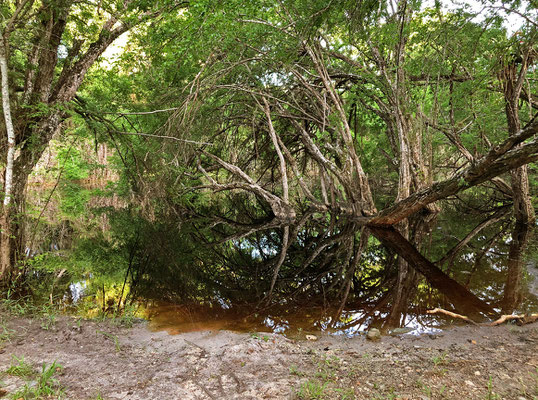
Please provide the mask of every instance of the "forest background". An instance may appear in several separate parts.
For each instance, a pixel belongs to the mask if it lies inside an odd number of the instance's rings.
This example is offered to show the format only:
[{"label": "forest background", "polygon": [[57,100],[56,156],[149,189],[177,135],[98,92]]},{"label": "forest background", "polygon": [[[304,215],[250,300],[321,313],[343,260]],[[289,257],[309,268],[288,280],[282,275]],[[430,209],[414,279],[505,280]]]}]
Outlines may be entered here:
[{"label": "forest background", "polygon": [[[422,229],[407,218],[418,214],[424,219],[455,208],[494,219],[508,211],[516,223],[533,227],[538,186],[535,162],[538,158],[537,16],[536,2],[484,2],[479,4],[424,4],[419,1],[188,1],[128,1],[10,0],[0,4],[1,28],[0,58],[3,118],[0,123],[3,200],[1,219],[0,276],[7,298],[25,296],[61,301],[64,291],[53,288],[91,277],[92,289],[105,308],[111,296],[118,310],[139,294],[182,301],[201,301],[219,296],[270,301],[273,295],[296,293],[308,280],[315,294],[334,299],[343,307],[362,274],[374,265],[364,250],[377,242],[368,228],[395,226],[400,235],[418,245]],[[406,275],[407,262],[396,257],[393,268],[400,282]],[[121,37],[125,44],[113,59],[105,53]],[[310,236],[325,240],[305,247]]]}]

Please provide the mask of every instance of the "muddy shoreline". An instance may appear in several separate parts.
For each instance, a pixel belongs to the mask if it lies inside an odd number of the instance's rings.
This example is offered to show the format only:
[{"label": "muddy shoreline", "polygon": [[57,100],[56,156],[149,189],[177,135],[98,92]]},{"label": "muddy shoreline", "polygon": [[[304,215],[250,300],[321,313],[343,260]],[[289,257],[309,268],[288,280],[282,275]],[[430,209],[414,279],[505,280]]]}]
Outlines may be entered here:
[{"label": "muddy shoreline", "polygon": [[[14,362],[14,355],[38,371],[43,363],[49,365],[55,361],[63,367],[55,374],[65,399],[320,399],[538,399],[538,323],[523,326],[507,325],[495,327],[456,326],[435,335],[414,335],[384,336],[377,342],[368,341],[363,336],[352,338],[322,335],[315,341],[289,339],[279,334],[259,333],[236,333],[229,331],[201,331],[171,335],[164,331],[152,332],[144,321],[129,328],[119,326],[109,321],[99,322],[62,317],[51,326],[44,326],[42,320],[3,315],[4,332],[0,356],[0,369],[5,372]],[[14,376],[4,373],[1,379],[4,398],[8,398],[26,384],[31,384],[38,378]],[[50,398],[60,398],[59,391]]]}]

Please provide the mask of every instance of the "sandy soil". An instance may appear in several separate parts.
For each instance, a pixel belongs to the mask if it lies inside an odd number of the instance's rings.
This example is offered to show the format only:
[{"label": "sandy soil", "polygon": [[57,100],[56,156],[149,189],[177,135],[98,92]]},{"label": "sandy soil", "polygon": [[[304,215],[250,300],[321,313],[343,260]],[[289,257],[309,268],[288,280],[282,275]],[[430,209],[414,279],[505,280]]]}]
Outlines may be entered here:
[{"label": "sandy soil", "polygon": [[[67,399],[288,399],[302,398],[351,399],[538,399],[538,325],[486,327],[463,326],[455,327],[435,336],[383,336],[379,342],[372,342],[360,337],[350,339],[332,336],[321,336],[318,341],[292,340],[277,334],[243,334],[226,331],[206,331],[170,335],[165,332],[151,332],[145,323],[138,323],[130,328],[119,327],[109,322],[77,321],[68,317],[61,318],[51,327],[37,319],[25,319],[3,316],[5,322],[0,353],[0,370],[5,371],[14,361],[13,356],[22,357],[38,371],[42,364],[56,361],[64,367],[57,377]],[[8,397],[26,383],[24,379],[4,373],[1,378],[3,395]]]}]

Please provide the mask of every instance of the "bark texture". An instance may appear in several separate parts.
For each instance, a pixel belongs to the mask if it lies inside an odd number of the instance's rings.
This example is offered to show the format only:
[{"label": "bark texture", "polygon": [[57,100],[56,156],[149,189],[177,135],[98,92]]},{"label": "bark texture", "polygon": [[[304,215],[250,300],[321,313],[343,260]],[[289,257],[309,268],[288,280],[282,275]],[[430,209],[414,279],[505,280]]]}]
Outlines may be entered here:
[{"label": "bark texture", "polygon": [[[519,112],[519,100],[522,91],[524,80],[531,60],[530,49],[522,57],[521,65],[519,66],[516,60],[511,60],[502,70],[500,74],[500,78],[503,88],[505,104],[505,110],[508,126],[508,131],[510,136],[514,136],[520,131],[521,127]],[[535,212],[531,202],[529,187],[528,170],[526,165],[523,165],[510,172],[514,206],[514,212],[516,219],[519,223],[532,224],[535,220]]]}]

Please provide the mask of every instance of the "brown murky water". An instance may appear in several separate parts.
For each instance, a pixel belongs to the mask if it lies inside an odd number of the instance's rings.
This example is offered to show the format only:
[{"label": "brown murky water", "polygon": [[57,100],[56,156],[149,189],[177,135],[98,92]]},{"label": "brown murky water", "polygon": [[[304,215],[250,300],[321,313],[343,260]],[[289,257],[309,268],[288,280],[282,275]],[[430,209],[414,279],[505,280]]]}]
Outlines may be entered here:
[{"label": "brown murky water", "polygon": [[427,333],[431,334],[440,332],[448,323],[431,315],[408,316],[403,328],[384,328],[380,322],[383,318],[383,314],[375,315],[369,315],[360,309],[352,310],[345,310],[336,316],[337,310],[324,309],[319,307],[303,307],[299,309],[276,308],[271,312],[263,312],[256,313],[252,308],[250,312],[248,308],[215,310],[211,307],[193,307],[162,303],[148,305],[146,316],[150,322],[150,329],[157,331],[164,330],[171,334],[177,334],[196,331],[212,331],[227,330],[252,334],[275,333],[280,333],[290,338],[304,339],[308,335],[317,335],[321,333],[351,337],[364,334],[372,324],[381,328],[385,334],[396,333],[423,334]]},{"label": "brown murky water", "polygon": [[[185,278],[176,271],[165,271],[164,275],[147,286],[152,294],[142,301],[144,318],[149,319],[152,330],[165,330],[171,334],[196,331],[276,332],[291,337],[303,338],[308,334],[324,333],[333,335],[354,336],[362,334],[372,326],[386,333],[432,334],[457,321],[442,315],[432,315],[425,312],[434,308],[441,308],[468,316],[478,322],[496,319],[502,314],[538,313],[538,242],[533,227],[516,226],[508,219],[481,217],[462,219],[457,215],[436,224],[427,224],[423,221],[410,226],[408,240],[395,230],[373,229],[366,233],[351,225],[323,230],[296,229],[297,239],[289,248],[279,271],[274,293],[268,292],[268,284],[281,250],[279,231],[273,227],[228,241],[225,248],[219,248],[225,261],[213,282],[197,284],[205,294],[203,298],[184,301],[177,288]],[[144,292],[139,290],[138,297],[144,299]]]}]

